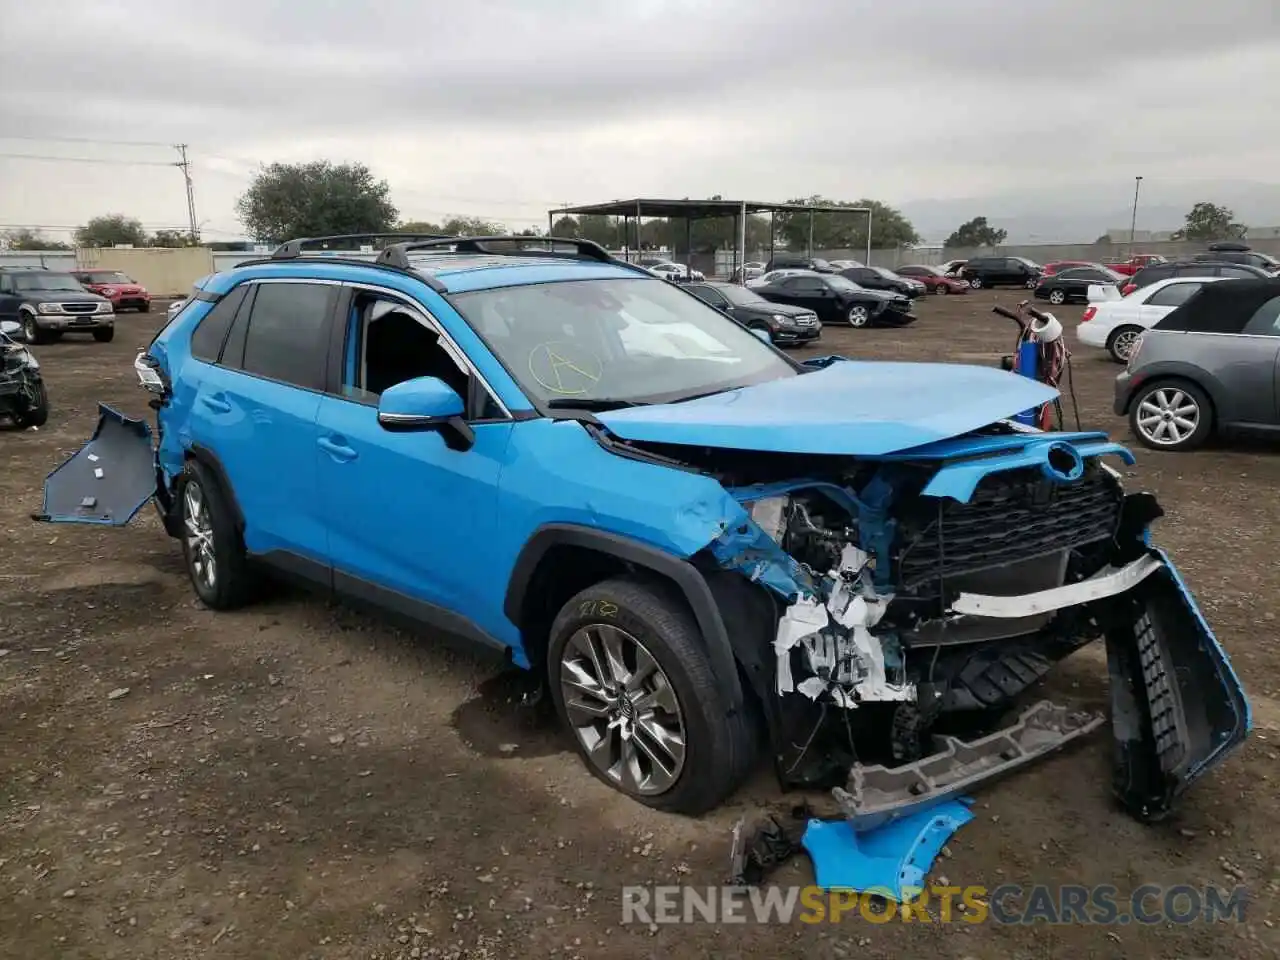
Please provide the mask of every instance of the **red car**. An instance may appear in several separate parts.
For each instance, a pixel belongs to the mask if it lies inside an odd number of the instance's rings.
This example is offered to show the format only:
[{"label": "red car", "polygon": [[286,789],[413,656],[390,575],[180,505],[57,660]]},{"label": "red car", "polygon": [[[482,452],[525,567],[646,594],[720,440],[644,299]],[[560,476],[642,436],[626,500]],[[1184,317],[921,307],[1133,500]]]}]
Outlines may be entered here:
[{"label": "red car", "polygon": [[916,280],[923,284],[930,294],[948,294],[967,293],[969,289],[968,281],[946,274],[941,268],[924,265],[908,265],[896,268],[895,272],[901,276]]},{"label": "red car", "polygon": [[1145,267],[1152,264],[1168,262],[1167,258],[1160,255],[1148,254],[1137,254],[1127,260],[1115,262],[1109,262],[1104,265],[1115,272],[1127,276],[1132,276]]},{"label": "red car", "polygon": [[94,270],[77,270],[72,272],[73,276],[87,289],[110,300],[115,311],[126,309],[135,309],[141,312],[150,312],[151,296],[147,289],[117,270]]}]

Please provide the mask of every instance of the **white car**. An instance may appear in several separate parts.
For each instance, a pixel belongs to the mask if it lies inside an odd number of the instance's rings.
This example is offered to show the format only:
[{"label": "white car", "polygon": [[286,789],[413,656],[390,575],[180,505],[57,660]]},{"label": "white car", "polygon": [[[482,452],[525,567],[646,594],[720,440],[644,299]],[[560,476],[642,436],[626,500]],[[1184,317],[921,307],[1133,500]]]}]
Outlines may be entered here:
[{"label": "white car", "polygon": [[1187,300],[1205,284],[1231,278],[1213,277],[1175,277],[1155,282],[1123,298],[1113,285],[1090,289],[1090,303],[1076,329],[1077,339],[1083,344],[1106,349],[1117,363],[1126,363],[1141,334]]},{"label": "white car", "polygon": [[795,275],[805,275],[817,273],[813,270],[794,268],[787,268],[770,271],[747,281],[745,285],[749,288],[764,286],[782,278]]},{"label": "white car", "polygon": [[700,281],[705,280],[705,275],[700,271],[691,269],[686,265],[673,262],[665,262],[646,267],[650,272],[657,276],[670,280],[678,279]]}]

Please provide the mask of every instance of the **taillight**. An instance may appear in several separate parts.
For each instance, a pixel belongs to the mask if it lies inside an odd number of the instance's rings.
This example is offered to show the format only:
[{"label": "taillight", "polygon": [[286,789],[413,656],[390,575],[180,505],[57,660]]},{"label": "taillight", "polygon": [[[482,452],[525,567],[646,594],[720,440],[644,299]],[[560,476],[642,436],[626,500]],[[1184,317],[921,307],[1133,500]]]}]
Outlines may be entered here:
[{"label": "taillight", "polygon": [[1122,296],[1127,296],[1133,292],[1137,289],[1136,284],[1132,283],[1127,283],[1122,289]]},{"label": "taillight", "polygon": [[1081,322],[1088,322],[1097,314],[1097,307],[1093,306],[1088,306],[1083,315],[1082,314]]}]

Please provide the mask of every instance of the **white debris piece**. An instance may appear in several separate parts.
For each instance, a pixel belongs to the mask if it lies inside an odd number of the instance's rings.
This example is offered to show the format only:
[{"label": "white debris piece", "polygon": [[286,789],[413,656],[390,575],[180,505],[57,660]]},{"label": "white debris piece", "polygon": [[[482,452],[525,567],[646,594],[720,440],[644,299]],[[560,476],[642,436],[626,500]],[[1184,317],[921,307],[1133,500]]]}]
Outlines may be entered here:
[{"label": "white debris piece", "polygon": [[[891,597],[878,595],[862,575],[870,556],[852,544],[843,548],[839,569],[831,572],[833,586],[825,604],[814,598],[802,597],[788,608],[780,621],[774,644],[777,661],[777,689],[779,693],[797,691],[816,700],[825,692],[840,706],[852,709],[861,701],[911,701],[917,696],[914,684],[894,684],[888,680],[882,643],[869,631],[884,615]],[[791,669],[791,651],[798,645],[804,649],[809,668],[815,674],[796,684]]]},{"label": "white debris piece", "polygon": [[104,473],[103,468],[99,467],[94,469],[94,474],[95,478],[100,479],[104,478]]}]

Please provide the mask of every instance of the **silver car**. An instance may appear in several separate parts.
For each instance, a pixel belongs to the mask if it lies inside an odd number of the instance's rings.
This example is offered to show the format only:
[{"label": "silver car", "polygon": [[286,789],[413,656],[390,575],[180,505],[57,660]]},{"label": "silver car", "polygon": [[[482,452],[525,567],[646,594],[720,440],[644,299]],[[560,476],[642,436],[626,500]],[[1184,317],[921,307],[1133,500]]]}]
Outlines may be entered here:
[{"label": "silver car", "polygon": [[1115,381],[1114,413],[1128,417],[1133,433],[1144,445],[1157,450],[1190,450],[1202,444],[1215,432],[1280,433],[1280,391],[1276,388],[1280,369],[1280,282],[1279,278],[1262,280],[1227,280],[1203,286],[1197,293],[1142,334],[1129,355],[1127,368]]}]

